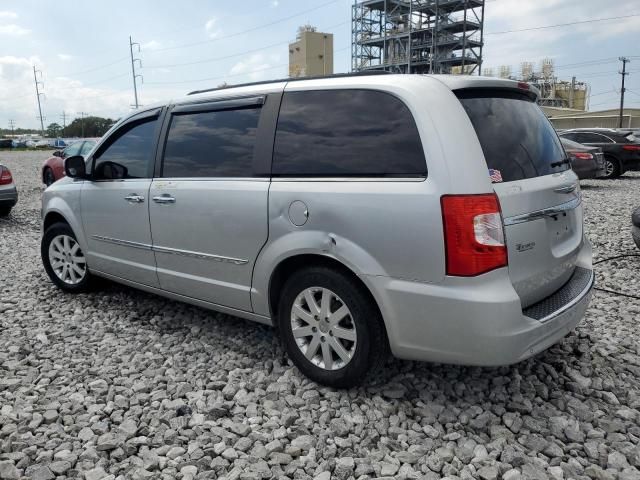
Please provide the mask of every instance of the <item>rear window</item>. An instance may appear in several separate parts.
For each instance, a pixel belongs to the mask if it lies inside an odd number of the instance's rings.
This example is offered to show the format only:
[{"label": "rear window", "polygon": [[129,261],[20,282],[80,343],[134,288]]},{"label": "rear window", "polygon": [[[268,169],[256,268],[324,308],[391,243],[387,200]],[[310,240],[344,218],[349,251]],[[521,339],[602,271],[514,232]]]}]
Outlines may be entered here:
[{"label": "rear window", "polygon": [[552,126],[536,103],[526,95],[508,91],[464,90],[456,93],[467,113],[477,133],[489,169],[498,171],[503,182],[507,182],[537,177],[568,170],[570,166],[558,137]]}]

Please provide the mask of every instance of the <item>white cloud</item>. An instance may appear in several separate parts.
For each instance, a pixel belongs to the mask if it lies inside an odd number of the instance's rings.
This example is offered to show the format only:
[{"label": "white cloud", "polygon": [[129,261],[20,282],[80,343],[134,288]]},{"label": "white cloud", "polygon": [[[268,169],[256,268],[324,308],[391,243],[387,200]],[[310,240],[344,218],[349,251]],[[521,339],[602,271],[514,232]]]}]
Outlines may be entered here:
[{"label": "white cloud", "polygon": [[[272,69],[273,65],[265,58],[263,54],[254,54],[247,60],[238,62],[229,70],[229,75],[241,77],[242,75],[246,75],[249,80],[256,81],[265,78],[269,75]],[[235,83],[235,80],[230,83]]]},{"label": "white cloud", "polygon": [[161,47],[161,43],[155,40],[150,41],[142,44],[141,47],[144,50],[155,50]]},{"label": "white cloud", "polygon": [[205,29],[210,39],[211,38],[215,38],[219,36],[220,35],[220,31],[216,29],[217,19],[218,18],[212,17],[205,24]]},{"label": "white cloud", "polygon": [[57,56],[60,60],[64,61],[68,61],[72,59],[73,58],[72,56],[68,54],[64,54],[60,53],[61,54],[57,54]]},{"label": "white cloud", "polygon": [[19,26],[15,24],[10,24],[6,25],[0,25],[0,35],[18,36],[22,36],[30,33],[30,30]]},{"label": "white cloud", "polygon": [[10,11],[0,11],[0,19],[15,19],[19,16],[14,12]]}]

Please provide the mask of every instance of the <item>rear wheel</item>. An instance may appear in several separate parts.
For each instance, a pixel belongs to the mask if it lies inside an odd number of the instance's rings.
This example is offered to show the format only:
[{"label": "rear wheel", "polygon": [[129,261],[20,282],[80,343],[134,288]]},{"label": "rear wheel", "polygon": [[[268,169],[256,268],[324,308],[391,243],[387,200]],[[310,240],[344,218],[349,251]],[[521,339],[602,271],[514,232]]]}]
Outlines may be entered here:
[{"label": "rear wheel", "polygon": [[91,284],[92,278],[87,266],[86,259],[71,228],[65,223],[54,223],[45,232],[41,244],[41,256],[46,272],[54,284],[64,291],[75,293],[87,291]]},{"label": "rear wheel", "polygon": [[604,167],[605,173],[604,178],[615,178],[619,177],[622,173],[620,164],[616,158],[609,156],[605,156],[604,161]]},{"label": "rear wheel", "polygon": [[54,183],[56,180],[53,172],[52,169],[47,167],[44,171],[43,176],[43,181],[44,183],[47,187]]},{"label": "rear wheel", "polygon": [[0,207],[0,217],[5,217],[9,215],[12,209],[12,207]]},{"label": "rear wheel", "polygon": [[361,383],[369,371],[373,370],[385,359],[388,344],[380,314],[375,304],[364,288],[339,271],[324,267],[313,267],[294,273],[284,285],[278,309],[278,326],[283,343],[294,364],[307,376],[318,383],[339,388],[348,388]]}]

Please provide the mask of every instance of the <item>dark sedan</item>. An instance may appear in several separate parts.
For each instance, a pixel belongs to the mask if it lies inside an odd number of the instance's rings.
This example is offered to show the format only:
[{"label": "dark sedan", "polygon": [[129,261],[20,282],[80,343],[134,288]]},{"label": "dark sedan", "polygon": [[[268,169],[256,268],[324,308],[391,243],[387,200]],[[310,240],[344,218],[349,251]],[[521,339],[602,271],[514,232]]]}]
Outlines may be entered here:
[{"label": "dark sedan", "polygon": [[559,137],[565,150],[571,161],[572,169],[580,179],[590,179],[605,176],[605,164],[603,152],[599,147],[591,147],[583,145],[563,137]]},{"label": "dark sedan", "polygon": [[592,129],[578,129],[566,130],[559,133],[560,137],[568,139],[579,143],[583,145],[599,147],[602,149],[605,159],[605,178],[615,178],[630,170],[638,170],[640,166],[640,144],[632,131],[598,128]]}]

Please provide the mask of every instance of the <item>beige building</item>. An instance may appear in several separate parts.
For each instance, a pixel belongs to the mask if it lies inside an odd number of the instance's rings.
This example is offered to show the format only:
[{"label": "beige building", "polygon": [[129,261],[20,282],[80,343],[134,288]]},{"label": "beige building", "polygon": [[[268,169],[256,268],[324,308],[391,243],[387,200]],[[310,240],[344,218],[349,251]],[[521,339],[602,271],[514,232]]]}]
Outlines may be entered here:
[{"label": "beige building", "polygon": [[[617,128],[619,124],[619,109],[613,109],[598,111],[583,112],[578,110],[548,107],[542,106],[543,110],[556,129],[585,128],[593,128],[597,127],[608,128]],[[622,123],[624,128],[640,128],[640,109],[636,108],[625,108],[623,111],[623,121]]]},{"label": "beige building", "polygon": [[333,74],[333,34],[317,32],[315,28],[307,25],[299,28],[296,41],[289,45],[289,77],[318,76]]}]

